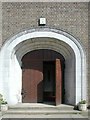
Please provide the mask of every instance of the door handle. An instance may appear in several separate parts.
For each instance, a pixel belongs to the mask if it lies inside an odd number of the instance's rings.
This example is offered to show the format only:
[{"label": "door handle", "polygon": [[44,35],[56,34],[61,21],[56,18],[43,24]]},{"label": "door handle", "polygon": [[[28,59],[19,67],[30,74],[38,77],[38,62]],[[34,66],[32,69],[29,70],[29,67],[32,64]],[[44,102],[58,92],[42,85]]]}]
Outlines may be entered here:
[{"label": "door handle", "polygon": [[25,92],[21,92],[21,95],[25,94],[23,93]]},{"label": "door handle", "polygon": [[21,94],[23,99],[24,98],[25,98],[27,92],[23,89],[22,90]]}]

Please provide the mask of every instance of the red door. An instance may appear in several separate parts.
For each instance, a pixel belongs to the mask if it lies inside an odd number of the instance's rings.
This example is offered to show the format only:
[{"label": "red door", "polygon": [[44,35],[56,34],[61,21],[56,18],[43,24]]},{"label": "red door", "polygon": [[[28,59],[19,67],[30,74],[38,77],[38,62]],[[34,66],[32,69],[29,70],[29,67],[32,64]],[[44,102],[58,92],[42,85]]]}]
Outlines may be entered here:
[{"label": "red door", "polygon": [[62,74],[61,63],[60,59],[56,59],[56,105],[58,105],[62,103]]},{"label": "red door", "polygon": [[[44,70],[44,75],[42,75],[42,72],[36,71],[31,69],[30,70],[31,66],[29,66],[28,62],[25,62],[23,69],[22,68],[23,73],[21,74],[23,75],[22,79],[23,77],[22,82],[23,87],[22,90],[22,95],[23,93],[22,97],[23,102],[28,102],[26,103],[34,102],[32,103],[37,102],[35,103],[40,102],[42,102],[44,100],[43,97],[44,95],[45,97],[45,93],[48,93],[46,96],[48,102],[49,101],[50,103],[50,98],[52,100],[51,101],[55,99],[52,99],[53,98],[55,97],[56,106],[57,105],[61,104],[62,100],[62,76],[61,63],[60,59],[56,59],[55,64],[56,62],[55,67],[56,65],[55,70],[55,74],[57,75],[54,75],[54,73],[52,74],[51,73],[54,72],[54,68],[52,70],[51,67],[52,69],[51,65],[49,65],[47,64],[46,68]],[[47,83],[47,81],[49,81],[48,84],[49,82],[51,87],[52,85],[53,87],[51,89],[46,92],[45,91],[45,89],[43,92],[43,87],[48,86],[49,84],[48,85],[44,85]],[[45,81],[43,86],[43,76],[44,78],[45,76],[44,80],[47,79],[46,83]],[[32,63],[33,67],[35,63],[33,61]],[[53,80],[54,82],[54,78],[56,82],[57,83],[52,82],[52,81]],[[51,97],[47,97],[51,95],[48,94],[52,94],[52,96]],[[40,66],[36,66],[39,68],[40,70]],[[53,75],[53,79],[52,79],[52,77]],[[49,91],[52,90],[51,92]],[[55,91],[55,95],[54,93]],[[56,84],[56,87],[55,85]]]},{"label": "red door", "polygon": [[22,96],[22,102],[26,102],[24,103],[28,102],[29,104],[30,100],[29,101],[30,98],[30,91],[29,93],[30,87],[30,80],[29,79],[30,69],[27,69],[26,65],[27,67],[28,65],[29,64],[25,65],[23,69],[22,70],[22,94],[21,92]]},{"label": "red door", "polygon": [[[39,51],[34,51],[26,54],[22,59],[22,102],[27,103],[36,103],[40,102],[40,103],[47,99],[48,102],[48,99],[50,103],[50,99],[53,103],[53,100],[56,104],[57,105],[62,103],[62,74],[61,63],[61,59],[60,61],[61,56],[54,52],[45,50],[37,50]],[[48,52],[48,56],[47,54]],[[43,62],[44,61],[46,62]],[[50,87],[47,87],[48,86]]]},{"label": "red door", "polygon": [[37,61],[29,59],[29,62],[26,58],[25,61],[23,60],[22,76],[22,102],[27,103],[33,103],[42,102],[43,100],[43,83],[42,85],[43,78],[42,67],[42,63],[39,61]]}]

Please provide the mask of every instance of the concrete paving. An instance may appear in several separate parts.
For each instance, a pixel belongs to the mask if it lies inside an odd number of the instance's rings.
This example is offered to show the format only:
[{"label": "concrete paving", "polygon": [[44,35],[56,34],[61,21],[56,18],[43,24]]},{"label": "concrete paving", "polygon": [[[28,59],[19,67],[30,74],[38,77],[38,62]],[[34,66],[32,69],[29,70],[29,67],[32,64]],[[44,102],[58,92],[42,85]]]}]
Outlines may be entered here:
[{"label": "concrete paving", "polygon": [[55,119],[56,120],[68,120],[66,119],[71,120],[90,120],[89,117],[90,116],[85,116],[78,114],[57,114],[59,115],[54,114],[50,115],[51,114],[46,115],[42,114],[44,115],[37,115],[39,114],[35,115],[31,115],[27,114],[28,115],[22,114],[24,115],[18,114],[6,114],[3,112],[4,113],[0,113],[0,120],[13,120],[14,119],[15,120],[16,117],[18,119],[16,120],[20,119],[24,119],[25,118],[25,120],[26,120],[26,118],[29,118],[31,120],[35,120],[33,119],[38,120],[36,119],[40,120],[38,119],[43,120],[51,120],[53,117],[53,120]]},{"label": "concrete paving", "polygon": [[19,114],[15,115],[11,114],[13,115],[4,115],[1,117],[5,118],[9,118],[7,117],[12,118],[13,117],[14,118],[18,118],[16,117],[23,118],[89,118],[87,116],[83,116],[79,114],[74,115],[76,114],[61,114],[55,115],[57,114],[48,115],[50,114],[46,115],[21,115]]},{"label": "concrete paving", "polygon": [[55,115],[57,114],[49,115],[22,115],[18,114],[16,115],[10,114],[8,115],[4,114],[0,117],[3,118],[88,118],[88,117],[80,115],[81,114],[75,114],[77,115],[73,114],[63,114]]}]

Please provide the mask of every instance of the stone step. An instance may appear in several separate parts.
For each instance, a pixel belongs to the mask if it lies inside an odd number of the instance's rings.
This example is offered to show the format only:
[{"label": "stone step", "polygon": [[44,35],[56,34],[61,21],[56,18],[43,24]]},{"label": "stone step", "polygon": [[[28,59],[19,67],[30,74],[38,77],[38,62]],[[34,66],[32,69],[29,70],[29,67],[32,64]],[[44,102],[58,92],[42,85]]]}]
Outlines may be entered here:
[{"label": "stone step", "polygon": [[[16,118],[15,120],[18,118],[19,118],[20,120],[23,120],[24,117],[24,120],[26,120],[26,118],[29,118],[29,120],[30,120],[31,117],[31,120],[49,120],[49,119],[52,120],[53,117],[53,120],[56,120],[57,118],[60,118],[57,120],[62,119],[63,120],[62,118],[64,118],[66,120],[68,118],[68,120],[73,120],[74,117],[74,120],[78,120],[78,119],[75,119],[75,118],[85,118],[85,120],[88,120],[88,119],[86,119],[86,118],[88,118],[88,116],[83,116],[81,114],[3,114],[3,116],[1,118],[7,118],[7,120],[9,120],[11,118],[13,120],[13,118]],[[35,118],[35,119],[34,119]],[[69,118],[70,118],[70,119]],[[1,120],[2,120],[2,119]],[[80,119],[81,120],[81,119]],[[84,119],[83,120],[84,120]]]},{"label": "stone step", "polygon": [[25,103],[26,104],[22,103],[24,104],[18,104],[13,106],[9,106],[9,108],[7,112],[5,113],[8,114],[14,114],[15,116],[15,114],[30,115],[38,115],[36,114],[43,115],[47,115],[50,114],[48,115],[56,114],[54,115],[65,114],[81,114],[81,111],[75,110],[74,111],[74,106],[69,105],[65,105],[61,104],[57,106],[44,104],[37,104],[33,103],[35,104],[31,103],[33,104],[29,103],[31,104]]},{"label": "stone step", "polygon": [[69,110],[9,110],[5,113],[8,114],[30,114],[28,115],[32,114],[30,115],[36,114],[34,115],[39,114],[44,115],[42,114],[46,115],[51,114],[49,115],[54,114],[81,114],[81,112],[79,111],[74,110],[70,111],[71,110],[67,111]]},{"label": "stone step", "polygon": [[73,110],[74,108],[74,106],[66,105],[61,105],[63,104],[56,106],[52,105],[38,104],[16,104],[18,105],[10,106],[9,105],[9,109],[10,109],[14,110],[12,109],[16,110],[14,109],[19,110],[17,109],[21,110],[23,109],[26,110]]},{"label": "stone step", "polygon": [[28,110],[73,110],[73,108],[62,108],[64,107],[60,108],[49,108],[51,107],[48,108],[44,107],[46,108],[42,108],[38,107],[40,108],[34,107],[29,107],[25,108],[21,107],[23,108],[9,108],[10,110],[14,110],[12,109],[17,110],[23,110],[21,109]]}]

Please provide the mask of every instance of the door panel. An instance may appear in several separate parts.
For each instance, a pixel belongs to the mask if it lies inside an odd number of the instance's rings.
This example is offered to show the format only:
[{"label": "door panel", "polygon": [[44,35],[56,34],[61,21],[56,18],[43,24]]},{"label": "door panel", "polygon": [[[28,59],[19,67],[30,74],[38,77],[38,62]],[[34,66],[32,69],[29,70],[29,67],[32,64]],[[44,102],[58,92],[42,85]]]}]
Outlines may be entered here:
[{"label": "door panel", "polygon": [[56,59],[56,105],[58,105],[62,103],[62,76],[61,63],[60,59]]},{"label": "door panel", "polygon": [[22,101],[25,103],[30,103],[34,102],[32,103],[42,102],[43,100],[43,91],[42,93],[43,89],[42,80],[43,80],[42,65],[43,64],[39,61],[32,60],[28,61],[26,60],[27,61],[23,61],[22,76],[23,74],[22,79]]}]

